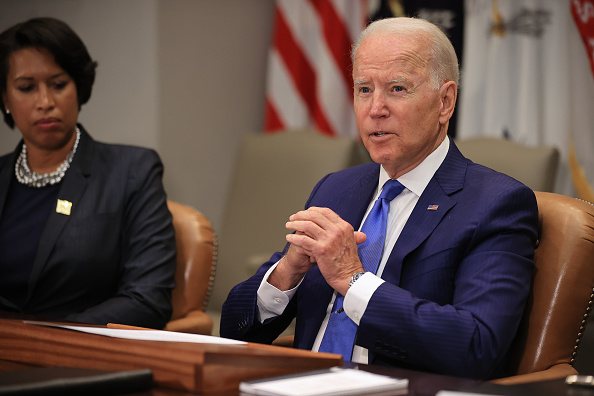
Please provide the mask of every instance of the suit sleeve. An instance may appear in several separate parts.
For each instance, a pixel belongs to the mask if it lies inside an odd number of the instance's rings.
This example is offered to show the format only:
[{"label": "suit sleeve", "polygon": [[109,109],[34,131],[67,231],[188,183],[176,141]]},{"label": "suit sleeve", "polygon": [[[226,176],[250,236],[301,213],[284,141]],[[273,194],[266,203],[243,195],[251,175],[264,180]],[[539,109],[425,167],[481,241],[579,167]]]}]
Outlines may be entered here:
[{"label": "suit sleeve", "polygon": [[282,314],[276,317],[267,320],[262,323],[259,322],[257,303],[257,291],[268,269],[282,257],[284,253],[277,252],[272,256],[271,260],[261,266],[253,277],[235,286],[230,292],[227,299],[223,305],[220,329],[220,335],[223,337],[253,342],[269,344],[277,338],[288,326],[294,317],[295,313],[294,301],[290,301]]},{"label": "suit sleeve", "polygon": [[[444,221],[445,230],[460,235],[459,240],[438,254],[429,255],[422,261],[439,261],[431,275],[432,285],[424,284],[430,294],[451,282],[452,301],[436,301],[425,296],[414,285],[422,282],[422,275],[408,282],[407,289],[385,282],[374,293],[361,320],[356,343],[369,349],[378,360],[396,365],[400,363],[446,374],[480,378],[489,378],[499,375],[493,371],[499,367],[517,331],[530,285],[538,218],[535,198],[532,191],[522,186],[502,192],[484,208],[475,204],[468,207],[482,208],[476,216],[465,208],[456,208],[448,219],[457,218],[457,222]],[[444,276],[440,278],[435,272],[444,270]],[[421,260],[410,265],[424,265]],[[449,262],[454,266],[447,270]]]},{"label": "suit sleeve", "polygon": [[68,319],[89,323],[104,323],[113,322],[159,329],[165,326],[172,313],[171,298],[171,291],[175,285],[176,253],[175,237],[171,215],[166,204],[166,195],[162,184],[163,166],[156,152],[152,150],[138,150],[130,160],[130,166],[127,181],[121,233],[122,247],[119,279],[116,293],[110,298],[77,314],[70,315]]}]

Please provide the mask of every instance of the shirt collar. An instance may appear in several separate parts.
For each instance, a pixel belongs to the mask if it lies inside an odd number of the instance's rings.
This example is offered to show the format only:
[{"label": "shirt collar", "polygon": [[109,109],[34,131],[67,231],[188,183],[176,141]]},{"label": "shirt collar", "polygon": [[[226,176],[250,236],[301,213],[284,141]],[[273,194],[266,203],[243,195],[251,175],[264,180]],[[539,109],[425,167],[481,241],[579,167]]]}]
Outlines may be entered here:
[{"label": "shirt collar", "polygon": [[[431,153],[416,167],[397,179],[404,187],[416,195],[420,197],[429,182],[446,157],[449,149],[449,138],[447,135],[440,145]],[[378,195],[386,181],[390,179],[388,174],[383,167],[380,167],[379,181],[378,188],[376,195]]]}]

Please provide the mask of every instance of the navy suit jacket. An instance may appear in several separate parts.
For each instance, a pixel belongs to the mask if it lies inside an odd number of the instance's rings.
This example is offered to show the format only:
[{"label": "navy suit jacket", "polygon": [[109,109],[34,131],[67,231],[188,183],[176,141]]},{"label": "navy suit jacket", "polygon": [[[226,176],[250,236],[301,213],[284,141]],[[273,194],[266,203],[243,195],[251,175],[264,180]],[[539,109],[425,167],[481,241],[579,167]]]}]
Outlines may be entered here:
[{"label": "navy suit jacket", "polygon": [[[453,375],[482,378],[492,378],[504,375],[504,359],[520,322],[530,285],[534,251],[537,237],[538,215],[535,195],[530,189],[513,179],[465,159],[452,141],[447,156],[422,194],[390,255],[382,276],[385,281],[374,293],[360,322],[355,343],[370,350],[371,363],[413,368]],[[311,350],[334,290],[325,282],[317,266],[309,271],[282,315],[259,324],[256,300],[258,287],[265,273],[288,250],[288,244],[284,251],[277,253],[250,278],[232,289],[223,307],[221,322],[221,336],[258,342],[268,343],[275,339],[296,316],[295,347]],[[357,230],[378,185],[379,165],[374,163],[359,166],[328,175],[317,184],[305,206],[329,207]],[[438,205],[437,210],[428,210],[429,205]]]},{"label": "navy suit jacket", "polygon": [[[67,216],[55,212],[51,213],[43,231],[29,280],[27,297],[23,306],[18,306],[0,295],[0,309],[15,311],[59,319],[67,319],[88,323],[105,324],[112,322],[155,328],[163,328],[171,316],[171,291],[175,284],[176,255],[175,238],[171,215],[166,206],[166,196],[162,184],[163,166],[156,152],[149,149],[95,142],[80,125],[81,137],[77,152],[59,190],[58,198],[72,202],[71,214]],[[13,153],[0,157],[0,219],[2,214],[10,181],[13,176],[15,159],[21,149],[22,141]]]}]

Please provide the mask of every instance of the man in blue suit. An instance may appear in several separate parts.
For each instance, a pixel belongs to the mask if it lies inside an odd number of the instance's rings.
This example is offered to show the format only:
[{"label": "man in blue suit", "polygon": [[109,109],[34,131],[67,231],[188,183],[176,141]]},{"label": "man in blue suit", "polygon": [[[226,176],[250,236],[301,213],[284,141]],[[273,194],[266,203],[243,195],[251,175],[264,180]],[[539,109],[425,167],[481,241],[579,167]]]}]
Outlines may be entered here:
[{"label": "man in blue suit", "polygon": [[[453,113],[457,96],[458,62],[452,45],[439,28],[423,20],[407,18],[392,18],[372,23],[361,35],[353,51],[354,108],[361,138],[374,162],[328,175],[316,185],[303,211],[290,216],[286,226],[290,231],[284,251],[277,253],[250,278],[232,289],[223,307],[220,336],[270,344],[296,318],[294,347],[326,352],[325,342],[333,335],[330,323],[341,314],[357,331],[343,358],[354,362],[392,365],[466,377],[493,378],[505,375],[505,359],[521,318],[530,285],[538,223],[536,198],[530,189],[509,177],[467,160],[447,136],[448,122]],[[358,253],[367,236],[359,231],[389,179],[398,180],[405,188],[389,204],[384,245],[377,272],[366,270]],[[344,297],[343,307],[337,310],[333,302]]]}]

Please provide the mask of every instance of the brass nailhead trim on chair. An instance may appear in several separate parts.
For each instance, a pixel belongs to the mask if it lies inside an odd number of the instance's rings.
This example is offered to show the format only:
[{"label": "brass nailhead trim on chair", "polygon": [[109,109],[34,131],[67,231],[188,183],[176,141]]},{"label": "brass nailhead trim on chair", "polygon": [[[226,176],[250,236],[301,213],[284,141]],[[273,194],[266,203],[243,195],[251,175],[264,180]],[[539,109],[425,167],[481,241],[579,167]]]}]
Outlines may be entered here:
[{"label": "brass nailhead trim on chair", "polygon": [[218,240],[217,235],[213,228],[213,257],[212,261],[211,274],[209,279],[209,283],[206,297],[203,303],[203,310],[206,311],[207,306],[209,302],[212,292],[214,284],[216,274],[218,258]]},{"label": "brass nailhead trim on chair", "polygon": [[585,331],[589,316],[591,311],[594,298],[594,286],[593,288],[593,292],[590,297],[589,301],[586,308],[586,312],[583,317],[582,324],[579,329],[575,343],[574,350],[569,364],[574,365],[578,350],[578,349]]},{"label": "brass nailhead trim on chair", "polygon": [[[582,325],[579,330],[570,362],[571,365],[573,365],[575,361],[577,354],[578,348],[582,338],[585,331],[589,316],[592,309],[592,305],[594,300],[594,286],[588,303],[586,308],[586,312],[582,321]],[[590,205],[594,206],[594,204],[588,201],[582,199],[576,198],[578,200],[586,203]]]},{"label": "brass nailhead trim on chair", "polygon": [[[218,238],[213,226],[211,222],[211,226],[213,230],[213,255],[209,280],[209,284],[208,284],[206,296],[203,302],[202,310],[205,311],[209,302],[212,292],[214,285],[217,267],[218,257]],[[200,211],[193,207],[190,207],[195,211],[206,218],[210,223],[210,220]]]},{"label": "brass nailhead trim on chair", "polygon": [[[215,278],[216,274],[218,259],[218,238],[215,230],[211,222],[211,226],[213,229],[213,255],[209,280],[206,296],[204,300],[202,310],[205,311],[209,302],[212,292],[214,285]],[[207,217],[203,213],[198,210],[194,208],[193,209],[197,212],[201,214],[202,216]],[[207,218],[210,221],[211,220]]]}]

